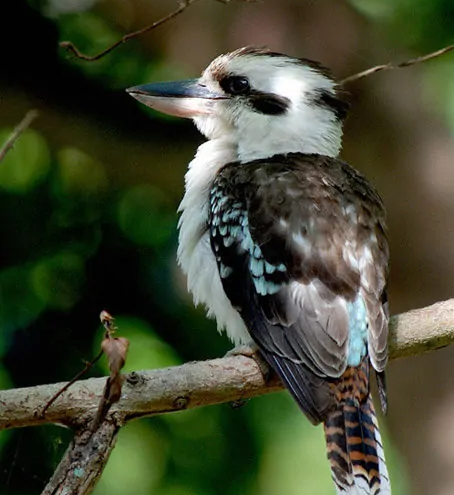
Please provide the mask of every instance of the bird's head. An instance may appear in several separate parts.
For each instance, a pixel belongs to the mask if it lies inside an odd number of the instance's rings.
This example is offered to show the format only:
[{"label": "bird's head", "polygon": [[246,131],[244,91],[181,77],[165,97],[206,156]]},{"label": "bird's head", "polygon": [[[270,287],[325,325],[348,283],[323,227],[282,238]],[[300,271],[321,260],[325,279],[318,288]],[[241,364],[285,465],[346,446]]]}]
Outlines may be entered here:
[{"label": "bird's head", "polygon": [[175,82],[148,84],[127,89],[132,96],[148,106],[165,113],[182,117],[192,118],[201,132],[209,139],[218,139],[230,143],[236,147],[239,161],[245,161],[268,157],[277,153],[300,152],[337,156],[341,147],[342,125],[348,106],[338,95],[336,84],[330,77],[327,70],[315,62],[291,57],[261,48],[245,47],[217,58],[209,65],[198,79]]}]

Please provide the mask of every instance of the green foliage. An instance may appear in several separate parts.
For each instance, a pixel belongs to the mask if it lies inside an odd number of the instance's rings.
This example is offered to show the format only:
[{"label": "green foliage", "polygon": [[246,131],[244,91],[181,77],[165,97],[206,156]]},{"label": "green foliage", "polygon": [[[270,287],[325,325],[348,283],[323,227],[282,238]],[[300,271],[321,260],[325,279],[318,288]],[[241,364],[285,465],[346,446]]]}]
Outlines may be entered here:
[{"label": "green foliage", "polygon": [[120,227],[126,236],[138,245],[145,245],[153,247],[158,247],[168,243],[174,231],[175,224],[174,219],[174,214],[171,210],[171,205],[163,193],[156,188],[150,185],[139,185],[126,191],[121,198],[118,205],[118,220]]},{"label": "green foliage", "polygon": [[123,495],[133,490],[135,494],[159,493],[156,490],[163,478],[169,454],[169,447],[166,440],[157,428],[153,428],[150,424],[144,421],[132,423],[123,428],[119,434],[118,443],[110,458],[102,477],[94,492],[95,495]]},{"label": "green foliage", "polygon": [[[71,40],[81,52],[89,56],[94,56],[119,40],[122,35],[100,16],[90,12],[81,12],[57,17],[56,22],[59,28],[60,40]],[[121,50],[113,51],[109,57],[101,58],[97,62],[87,63],[82,63],[74,59],[72,61],[87,77],[98,79],[108,87],[123,89],[127,86],[131,76],[139,77],[147,63],[130,45],[123,46]]]},{"label": "green foliage", "polygon": [[25,327],[33,322],[45,308],[45,305],[34,289],[32,281],[32,274],[34,266],[30,264],[3,268],[0,272],[0,284],[2,307],[0,322],[0,331],[2,335],[0,342],[0,355],[4,355],[8,349],[14,330]]},{"label": "green foliage", "polygon": [[73,252],[62,252],[42,259],[33,267],[31,274],[31,281],[34,292],[40,301],[49,308],[54,308],[62,310],[68,310],[72,308],[80,298],[84,281],[84,266],[83,261],[78,255]]},{"label": "green foliage", "polygon": [[[351,4],[372,21],[379,22],[382,28],[386,32],[391,44],[406,47],[413,56],[417,56],[438,50],[453,43],[454,21],[454,3],[450,0],[421,0],[416,3],[411,0],[350,0]],[[445,117],[448,124],[454,134],[454,89],[453,84],[454,78],[452,58],[452,52],[440,58],[432,60],[413,69],[423,71],[425,83],[422,89],[428,108],[435,108]],[[389,60],[397,63],[403,60]]]},{"label": "green foliage", "polygon": [[452,34],[454,27],[454,4],[449,0],[421,0],[416,3],[411,0],[349,0],[357,9],[375,21],[380,21],[388,30],[389,35],[400,45],[419,50],[435,50],[452,43]]},{"label": "green foliage", "polygon": [[58,169],[54,191],[55,195],[62,199],[66,198],[70,195],[78,196],[83,195],[95,195],[104,192],[108,188],[107,180],[107,176],[103,165],[90,157],[90,156],[76,148],[63,148],[57,152]]},{"label": "green foliage", "polygon": [[[50,160],[48,147],[45,141],[39,133],[31,129],[27,129],[21,136],[20,141],[20,145],[16,146],[15,152],[7,154],[0,168],[0,189],[14,193],[25,193],[36,186],[47,174],[49,170]],[[0,143],[5,142],[7,138],[11,133],[13,129],[4,129],[0,134]]]}]

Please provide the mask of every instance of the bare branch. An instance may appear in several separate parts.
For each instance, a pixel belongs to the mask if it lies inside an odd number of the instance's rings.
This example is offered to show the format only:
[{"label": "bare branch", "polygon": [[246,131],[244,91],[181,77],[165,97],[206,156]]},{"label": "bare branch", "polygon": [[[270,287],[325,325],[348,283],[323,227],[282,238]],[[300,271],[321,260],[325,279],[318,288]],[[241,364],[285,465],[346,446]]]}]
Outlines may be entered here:
[{"label": "bare branch", "polygon": [[[108,416],[115,416],[119,422],[141,417],[237,400],[277,390],[282,387],[278,381],[266,384],[254,360],[243,356],[236,356],[225,358],[191,363],[169,368],[130,373],[126,377],[120,402],[112,406]],[[75,428],[84,427],[96,414],[105,383],[107,378],[98,378],[79,381],[68,390],[47,410],[45,418],[34,412],[58,390],[62,388],[62,383],[10,390],[0,391],[0,429],[39,425],[51,422],[64,424]]]},{"label": "bare branch", "polygon": [[390,335],[388,340],[391,359],[405,357],[416,356],[434,350],[440,349],[454,343],[454,299],[450,299],[424,308],[414,310],[395,316],[391,318]]},{"label": "bare branch", "polygon": [[31,124],[38,116],[39,112],[33,109],[28,111],[20,123],[16,127],[11,134],[0,150],[0,163],[6,155],[13,147],[15,143],[20,136]]},{"label": "bare branch", "polygon": [[431,53],[408,60],[395,65],[391,63],[376,66],[350,76],[340,81],[339,84],[341,86],[353,82],[381,71],[390,70],[394,69],[407,67],[422,63],[438,57],[453,50],[454,48],[454,44],[448,46]]},{"label": "bare branch", "polygon": [[41,411],[37,411],[36,413],[44,416],[47,410],[58,398],[62,394],[70,387],[80,379],[103,355],[103,351],[100,352],[91,362],[87,362],[84,368],[79,372],[68,382],[63,385],[61,389],[56,392],[49,400]]},{"label": "bare branch", "polygon": [[[182,0],[178,8],[157,21],[138,30],[125,35],[119,40],[101,52],[93,56],[86,55],[79,51],[75,45],[70,41],[64,41],[59,43],[59,46],[70,52],[78,58],[87,61],[94,61],[98,60],[106,55],[122,44],[147,32],[151,31],[175,18],[187,9],[187,8],[198,0]],[[241,1],[247,3],[253,3],[259,0],[216,0],[222,3],[228,4],[232,1]]]},{"label": "bare branch", "polygon": [[[233,356],[207,361],[189,363],[171,368],[143,371],[126,375],[121,401],[112,406],[107,418],[114,419],[119,424],[137,418],[197,407],[241,400],[282,389],[282,385],[276,377],[266,384],[255,360],[242,356]],[[43,417],[35,412],[52,397],[63,384],[53,384],[19,389],[0,391],[0,429],[29,426],[52,422],[65,424],[77,428],[85,425],[95,417],[106,378],[83,380],[75,384],[54,402]],[[390,331],[390,355],[392,359],[407,356],[416,356],[426,352],[444,347],[454,342],[454,298],[425,308],[411,311],[391,318]]]},{"label": "bare branch", "polygon": [[184,0],[177,9],[171,12],[157,21],[136,31],[129,33],[107,48],[99,53],[93,56],[86,55],[80,52],[72,42],[68,41],[64,41],[59,43],[61,47],[66,49],[78,58],[87,61],[95,61],[103,57],[112,51],[120,45],[132,39],[152,30],[173,19],[185,11],[187,8],[198,0]]}]

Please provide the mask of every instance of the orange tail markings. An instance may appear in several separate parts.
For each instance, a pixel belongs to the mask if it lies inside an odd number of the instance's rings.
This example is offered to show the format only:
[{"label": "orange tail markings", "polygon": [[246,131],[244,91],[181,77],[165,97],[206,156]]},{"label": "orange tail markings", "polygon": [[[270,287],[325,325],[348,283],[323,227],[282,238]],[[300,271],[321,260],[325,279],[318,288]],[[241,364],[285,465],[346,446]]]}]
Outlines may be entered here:
[{"label": "orange tail markings", "polygon": [[328,417],[324,424],[328,458],[330,463],[332,475],[338,494],[349,495],[391,495],[389,478],[375,412],[371,397],[368,391],[368,368],[367,364],[359,368],[349,368],[338,382],[334,386],[339,405]]}]

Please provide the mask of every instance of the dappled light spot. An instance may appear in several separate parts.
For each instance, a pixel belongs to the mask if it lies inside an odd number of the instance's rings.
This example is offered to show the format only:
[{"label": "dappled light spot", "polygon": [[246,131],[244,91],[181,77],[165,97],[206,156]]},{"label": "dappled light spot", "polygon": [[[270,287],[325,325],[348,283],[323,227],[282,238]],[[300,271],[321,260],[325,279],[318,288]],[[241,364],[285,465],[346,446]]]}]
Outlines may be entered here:
[{"label": "dappled light spot", "polygon": [[57,153],[58,165],[58,175],[57,186],[64,194],[89,193],[95,194],[107,190],[107,177],[105,171],[104,166],[85,153],[76,148],[64,148]]},{"label": "dappled light spot", "polygon": [[143,421],[129,424],[122,428],[119,434],[119,440],[109,459],[108,463],[101,479],[97,485],[94,494],[101,495],[149,494],[154,493],[164,477],[169,451],[167,439],[147,422]]},{"label": "dappled light spot", "polygon": [[211,408],[207,409],[189,409],[183,414],[169,415],[163,416],[163,419],[172,433],[172,436],[179,439],[180,447],[179,451],[174,460],[183,469],[189,469],[193,468],[197,461],[189,454],[195,445],[205,444],[209,444],[209,448],[205,450],[211,454],[205,458],[205,467],[207,467],[207,463],[213,463],[213,470],[216,464],[221,462],[227,453],[228,449],[228,440],[223,433],[221,425],[223,420],[222,411],[218,408]]},{"label": "dappled light spot", "polygon": [[[39,184],[42,179],[46,176],[50,168],[50,153],[46,142],[39,133],[31,129],[27,129],[9,152],[1,163],[0,170],[0,188],[15,193],[25,193],[29,191]],[[0,133],[0,143],[4,142],[8,137],[11,131],[3,129]]]},{"label": "dappled light spot", "polygon": [[158,247],[166,243],[175,232],[176,216],[171,205],[162,191],[150,185],[141,185],[129,189],[123,196],[118,205],[118,220],[120,227],[126,236],[139,245]]},{"label": "dappled light spot", "polygon": [[49,306],[56,309],[67,310],[74,306],[79,300],[82,294],[82,286],[85,281],[84,266],[83,261],[77,254],[70,252],[64,252],[43,259],[38,262],[32,270],[31,278],[34,291],[38,298]]},{"label": "dappled light spot", "polygon": [[32,267],[29,265],[23,265],[19,266],[9,267],[0,271],[0,333],[1,337],[0,342],[0,358],[8,349],[10,342],[10,338],[15,330],[26,327],[34,321],[37,317],[45,308],[45,304],[35,293],[31,280]]}]

